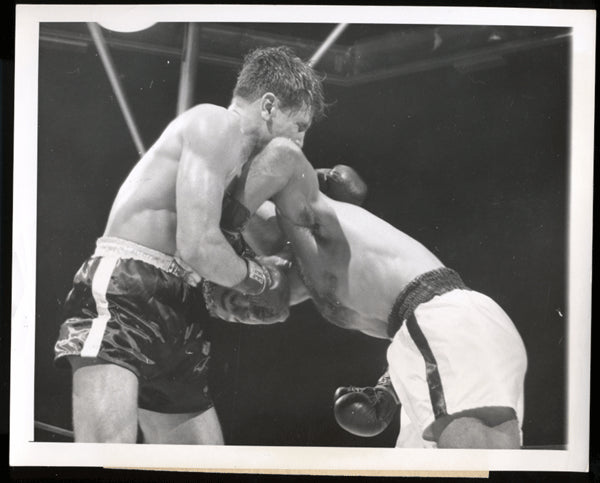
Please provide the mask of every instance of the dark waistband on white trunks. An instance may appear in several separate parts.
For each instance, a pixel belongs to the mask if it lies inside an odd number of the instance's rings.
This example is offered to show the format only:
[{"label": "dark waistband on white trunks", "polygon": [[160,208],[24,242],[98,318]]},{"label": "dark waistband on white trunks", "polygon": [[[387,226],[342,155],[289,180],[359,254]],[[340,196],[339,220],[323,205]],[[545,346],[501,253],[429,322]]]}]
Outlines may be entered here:
[{"label": "dark waistband on white trunks", "polygon": [[432,271],[426,272],[412,280],[401,292],[397,298],[394,304],[388,320],[388,334],[391,339],[402,326],[404,320],[410,317],[416,308],[421,304],[429,301],[434,297],[456,289],[462,289],[469,290],[457,272],[447,267],[443,267]]},{"label": "dark waistband on white trunks", "polygon": [[115,257],[125,259],[134,259],[151,265],[165,272],[175,276],[192,286],[196,286],[201,282],[201,277],[184,262],[179,258],[161,252],[124,239],[113,237],[102,237],[97,240],[94,256],[101,257]]}]

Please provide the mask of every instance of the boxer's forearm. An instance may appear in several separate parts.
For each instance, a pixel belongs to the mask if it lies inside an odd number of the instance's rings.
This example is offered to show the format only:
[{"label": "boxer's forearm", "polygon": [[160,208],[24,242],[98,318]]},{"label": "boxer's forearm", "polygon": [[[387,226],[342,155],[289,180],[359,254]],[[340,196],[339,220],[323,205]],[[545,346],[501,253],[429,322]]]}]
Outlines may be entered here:
[{"label": "boxer's forearm", "polygon": [[179,253],[182,259],[188,264],[202,277],[213,282],[226,287],[232,287],[238,284],[247,277],[247,266],[245,261],[236,254],[221,232],[220,230],[207,230],[204,234],[193,242],[179,241]]},{"label": "boxer's forearm", "polygon": [[235,195],[236,199],[252,213],[256,212],[264,202],[270,199],[284,188],[294,174],[297,160],[304,157],[300,148],[290,140],[281,138],[275,138],[254,158],[249,166],[249,171],[245,173],[244,181],[239,183]]}]

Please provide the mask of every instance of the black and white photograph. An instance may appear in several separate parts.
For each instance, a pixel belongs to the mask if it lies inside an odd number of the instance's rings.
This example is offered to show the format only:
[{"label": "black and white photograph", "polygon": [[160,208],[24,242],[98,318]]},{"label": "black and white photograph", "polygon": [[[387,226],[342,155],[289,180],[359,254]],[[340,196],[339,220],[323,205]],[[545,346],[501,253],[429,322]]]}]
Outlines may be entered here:
[{"label": "black and white photograph", "polygon": [[263,472],[400,475],[404,471],[588,471],[591,308],[595,19],[594,11],[448,7],[19,5],[16,9],[14,215],[13,223],[10,465],[89,466]]}]

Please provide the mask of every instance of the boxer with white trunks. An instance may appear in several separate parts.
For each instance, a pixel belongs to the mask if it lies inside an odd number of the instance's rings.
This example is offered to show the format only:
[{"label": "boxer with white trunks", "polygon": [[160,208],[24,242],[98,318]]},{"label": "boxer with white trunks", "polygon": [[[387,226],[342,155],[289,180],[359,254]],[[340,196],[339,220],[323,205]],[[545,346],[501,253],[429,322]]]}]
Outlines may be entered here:
[{"label": "boxer with white trunks", "polygon": [[[235,196],[251,213],[258,212],[244,232],[248,241],[264,253],[273,253],[282,248],[282,241],[289,241],[296,270],[291,272],[292,304],[311,298],[325,319],[339,326],[391,341],[387,354],[391,380],[412,427],[417,428],[418,445],[463,448],[520,448],[523,411],[523,387],[527,361],[523,342],[511,320],[493,300],[467,287],[456,272],[448,268],[430,251],[417,241],[359,206],[334,200],[320,192],[316,173],[299,148],[287,140],[275,139],[252,163]],[[225,289],[219,306],[208,307],[223,318],[237,311],[241,299],[227,297],[231,291]],[[350,426],[357,415],[352,404],[335,408]]]},{"label": "boxer with white trunks", "polygon": [[207,390],[206,375],[210,348],[205,333],[206,312],[199,280],[206,279],[252,296],[257,308],[263,299],[271,303],[279,299],[286,301],[290,291],[281,276],[287,262],[273,257],[261,258],[235,250],[221,228],[223,205],[227,206],[229,192],[246,164],[276,136],[283,136],[299,147],[312,120],[322,114],[324,107],[321,81],[311,67],[284,47],[253,50],[245,59],[228,108],[207,104],[195,106],[172,121],[148,152],[137,163],[121,187],[114,202],[103,237],[98,240],[95,253],[79,268],[65,305],[65,317],[55,347],[55,364],[73,369],[73,421],[75,442],[136,442],[138,423],[146,443],[223,444],[221,428]]}]

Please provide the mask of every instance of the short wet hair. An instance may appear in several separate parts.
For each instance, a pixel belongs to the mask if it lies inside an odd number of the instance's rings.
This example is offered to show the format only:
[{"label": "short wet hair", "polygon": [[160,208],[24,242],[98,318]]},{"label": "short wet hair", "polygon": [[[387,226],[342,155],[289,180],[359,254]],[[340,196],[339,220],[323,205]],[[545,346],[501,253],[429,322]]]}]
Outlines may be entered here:
[{"label": "short wet hair", "polygon": [[313,119],[317,120],[324,116],[325,105],[321,78],[308,63],[297,57],[290,48],[282,46],[278,47],[261,48],[251,51],[245,56],[242,68],[239,73],[233,95],[253,102],[267,92],[271,92],[277,96],[281,103],[283,108],[299,109],[305,106],[310,108]]}]

